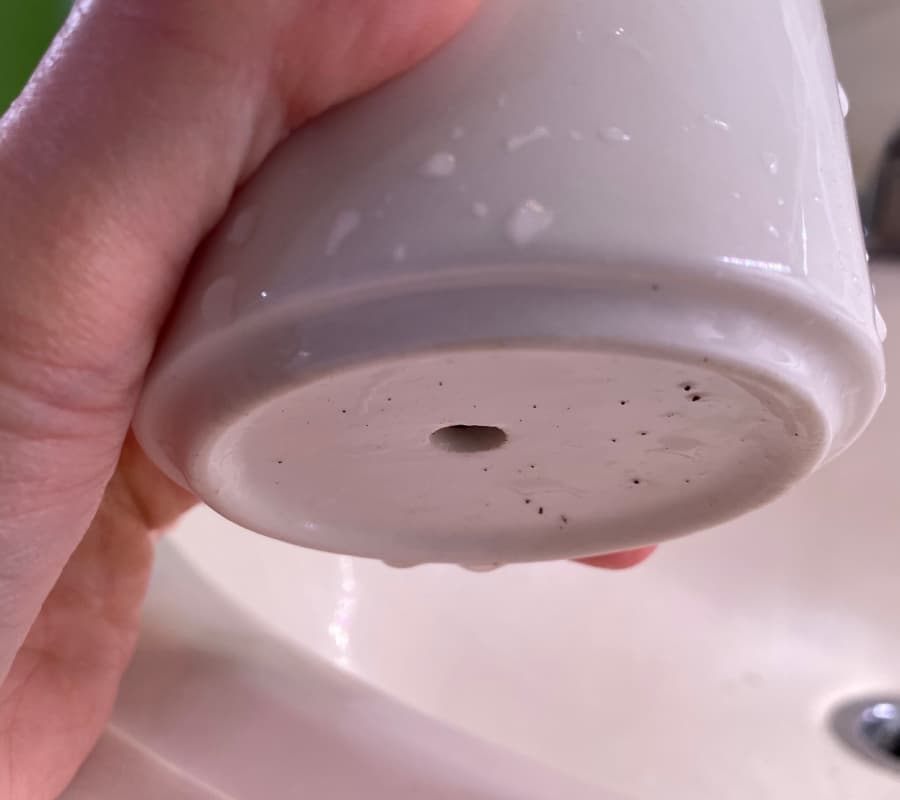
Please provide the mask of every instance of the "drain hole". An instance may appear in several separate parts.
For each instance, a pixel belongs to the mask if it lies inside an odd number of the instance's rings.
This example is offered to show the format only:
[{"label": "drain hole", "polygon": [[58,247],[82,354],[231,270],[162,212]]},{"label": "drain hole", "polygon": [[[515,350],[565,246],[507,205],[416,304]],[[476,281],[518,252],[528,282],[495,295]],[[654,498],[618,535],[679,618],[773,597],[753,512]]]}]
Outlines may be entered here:
[{"label": "drain hole", "polygon": [[508,436],[501,428],[489,426],[454,425],[437,430],[431,436],[431,442],[437,447],[448,452],[457,453],[477,453],[493,451],[503,446],[508,440]]},{"label": "drain hole", "polygon": [[900,699],[888,699],[875,699],[852,702],[840,708],[834,713],[832,721],[834,731],[844,744],[870,762],[900,773]]},{"label": "drain hole", "polygon": [[879,703],[865,710],[861,720],[861,733],[871,746],[886,756],[897,760],[900,767],[900,707],[892,703]]}]

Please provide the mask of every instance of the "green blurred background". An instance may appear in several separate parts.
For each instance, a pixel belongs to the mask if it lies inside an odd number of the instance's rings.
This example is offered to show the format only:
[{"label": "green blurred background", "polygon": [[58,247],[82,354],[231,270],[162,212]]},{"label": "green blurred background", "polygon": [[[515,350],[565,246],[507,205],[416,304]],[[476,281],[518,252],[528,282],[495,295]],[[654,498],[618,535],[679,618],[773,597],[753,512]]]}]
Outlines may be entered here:
[{"label": "green blurred background", "polygon": [[64,18],[70,4],[68,0],[0,0],[0,114],[4,111],[21,90]]}]

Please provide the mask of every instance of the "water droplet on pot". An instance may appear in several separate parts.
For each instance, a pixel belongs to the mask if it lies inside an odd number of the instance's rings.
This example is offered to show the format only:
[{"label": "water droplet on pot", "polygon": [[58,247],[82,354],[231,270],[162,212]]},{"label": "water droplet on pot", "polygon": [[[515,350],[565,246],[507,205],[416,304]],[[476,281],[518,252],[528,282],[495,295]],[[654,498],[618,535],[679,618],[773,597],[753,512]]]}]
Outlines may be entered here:
[{"label": "water droplet on pot", "polygon": [[532,199],[524,203],[515,210],[508,220],[506,228],[507,234],[512,243],[518,246],[525,246],[533,242],[552,226],[554,219],[554,213],[536,200]]},{"label": "water droplet on pot", "polygon": [[886,342],[888,335],[888,327],[877,305],[874,308],[876,330],[879,337],[882,342]]},{"label": "water droplet on pot", "polygon": [[333,224],[326,246],[326,255],[330,257],[336,255],[348,238],[352,236],[358,229],[362,222],[362,216],[357,210],[347,209],[338,214]]},{"label": "water droplet on pot", "polygon": [[850,100],[844,88],[841,83],[838,83],[838,90],[841,109],[844,119],[848,117],[850,109]]},{"label": "water droplet on pot", "polygon": [[601,132],[601,138],[610,143],[627,143],[632,140],[632,136],[621,128],[612,125]]},{"label": "water droplet on pot", "polygon": [[528,133],[510,137],[505,144],[509,152],[515,152],[526,146],[551,137],[549,129],[544,126],[539,126]]},{"label": "water droplet on pot", "polygon": [[713,128],[726,132],[730,131],[730,124],[725,121],[708,114],[703,114],[702,117],[704,123]]},{"label": "water droplet on pot", "polygon": [[457,166],[457,159],[452,153],[446,152],[441,152],[433,155],[427,161],[423,163],[420,169],[420,173],[426,177],[433,178],[444,178],[452,176],[456,172]]}]

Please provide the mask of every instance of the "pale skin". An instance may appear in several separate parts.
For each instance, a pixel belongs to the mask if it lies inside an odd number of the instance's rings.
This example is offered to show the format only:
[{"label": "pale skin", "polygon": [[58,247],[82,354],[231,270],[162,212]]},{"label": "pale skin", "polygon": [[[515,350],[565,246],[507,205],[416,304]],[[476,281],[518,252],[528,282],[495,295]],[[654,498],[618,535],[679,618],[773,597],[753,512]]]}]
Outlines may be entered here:
[{"label": "pale skin", "polygon": [[[0,794],[6,800],[49,800],[59,795],[87,756],[106,722],[133,649],[157,536],[196,501],[165,478],[145,459],[128,429],[156,339],[193,251],[225,210],[234,191],[283,137],[311,118],[405,70],[453,35],[474,11],[479,0],[135,0],[83,0],[23,94],[0,125]],[[650,554],[644,550],[587,560],[590,565],[616,569],[635,565]]]}]

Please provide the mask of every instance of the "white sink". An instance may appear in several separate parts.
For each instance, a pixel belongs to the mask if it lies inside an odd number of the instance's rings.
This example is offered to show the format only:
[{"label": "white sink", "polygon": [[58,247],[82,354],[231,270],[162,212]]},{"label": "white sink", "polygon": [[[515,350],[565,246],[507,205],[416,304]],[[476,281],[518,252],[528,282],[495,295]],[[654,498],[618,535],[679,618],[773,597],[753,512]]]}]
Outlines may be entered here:
[{"label": "white sink", "polygon": [[[377,563],[306,551],[246,533],[201,509],[190,516],[165,546],[148,610],[144,643],[122,693],[114,727],[96,757],[146,759],[187,780],[193,797],[277,798],[440,797],[514,800],[625,796],[641,800],[886,800],[900,798],[900,775],[867,764],[834,740],[827,721],[835,705],[858,696],[900,693],[900,492],[897,485],[900,394],[894,393],[861,443],[780,502],[732,524],[667,546],[650,563],[630,573],[611,574],[571,564],[519,566],[484,575],[439,566],[400,571]],[[900,266],[882,266],[873,271],[884,316],[900,328]],[[900,374],[900,347],[888,342],[889,374]],[[388,696],[339,675],[347,671]],[[359,770],[359,783],[345,782],[347,771]],[[521,759],[482,744],[490,741]]]}]

